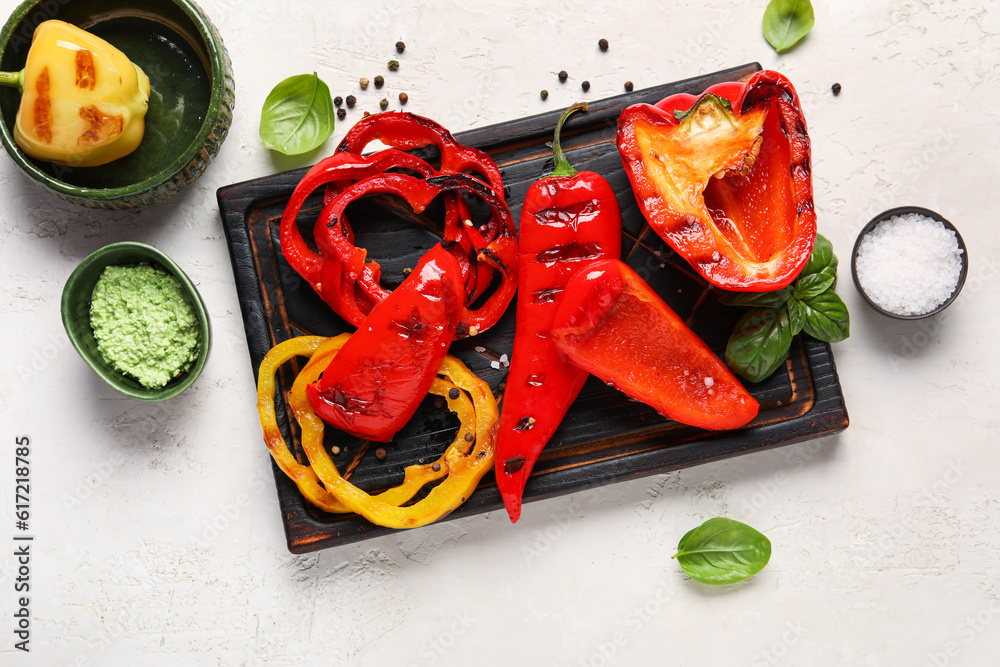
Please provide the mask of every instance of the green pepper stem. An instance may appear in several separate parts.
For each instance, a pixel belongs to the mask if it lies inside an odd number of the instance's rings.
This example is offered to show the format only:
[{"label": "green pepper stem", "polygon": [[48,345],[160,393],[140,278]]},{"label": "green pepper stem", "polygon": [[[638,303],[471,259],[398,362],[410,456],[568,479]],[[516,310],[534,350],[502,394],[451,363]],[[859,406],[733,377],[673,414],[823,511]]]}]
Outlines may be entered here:
[{"label": "green pepper stem", "polygon": [[17,72],[0,72],[0,85],[18,88],[23,93],[24,70]]},{"label": "green pepper stem", "polygon": [[586,102],[582,102],[573,105],[566,110],[560,119],[555,129],[553,143],[554,169],[549,177],[569,177],[574,175],[578,172],[569,162],[564,153],[561,146],[560,136],[562,127],[571,114],[577,111],[588,111],[588,106]]}]

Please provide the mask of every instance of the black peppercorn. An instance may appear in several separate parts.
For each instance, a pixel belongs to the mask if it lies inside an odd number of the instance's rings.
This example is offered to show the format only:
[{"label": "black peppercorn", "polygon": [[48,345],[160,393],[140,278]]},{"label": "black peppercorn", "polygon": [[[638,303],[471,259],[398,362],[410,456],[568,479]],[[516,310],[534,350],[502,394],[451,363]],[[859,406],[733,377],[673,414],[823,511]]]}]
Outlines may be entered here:
[{"label": "black peppercorn", "polygon": [[336,96],[333,100],[335,106],[340,107],[343,103],[343,98],[340,96]]},{"label": "black peppercorn", "polygon": [[559,72],[558,77],[560,82],[565,83],[568,77],[568,73],[564,70],[563,70]]},{"label": "black peppercorn", "polygon": [[341,107],[337,109],[337,115],[338,119],[343,120],[345,119],[347,114],[346,109],[345,109]]},{"label": "black peppercorn", "polygon": [[585,92],[589,91],[590,87],[590,82],[586,80],[582,82],[581,86],[583,91]]},{"label": "black peppercorn", "polygon": [[609,45],[608,40],[603,38],[601,38],[598,43],[598,45],[601,51],[604,52],[608,51]]},{"label": "black peppercorn", "polygon": [[840,83],[834,83],[831,88],[831,90],[834,96],[835,96],[839,95],[842,89],[842,87]]},{"label": "black peppercorn", "polygon": [[626,92],[632,92],[634,88],[633,82],[629,81],[625,81],[624,88]]},{"label": "black peppercorn", "polygon": [[346,99],[346,103],[348,108],[352,108],[354,107],[356,103],[356,99],[354,95],[348,95]]},{"label": "black peppercorn", "polygon": [[396,51],[401,54],[404,52],[405,48],[405,43],[402,41],[397,41],[395,45]]},{"label": "black peppercorn", "polygon": [[373,83],[376,89],[380,89],[384,84],[384,79],[380,74],[374,77]]}]

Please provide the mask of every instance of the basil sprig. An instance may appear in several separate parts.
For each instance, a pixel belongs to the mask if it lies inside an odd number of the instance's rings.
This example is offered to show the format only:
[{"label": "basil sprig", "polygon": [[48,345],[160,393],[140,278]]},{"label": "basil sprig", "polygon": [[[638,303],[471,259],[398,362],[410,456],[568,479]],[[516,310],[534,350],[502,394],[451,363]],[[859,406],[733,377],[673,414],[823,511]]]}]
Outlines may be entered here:
[{"label": "basil sprig", "polygon": [[727,293],[719,299],[724,305],[752,307],[738,322],[728,342],[725,356],[727,364],[739,375],[753,382],[759,382],[767,378],[784,362],[794,336],[803,331],[819,340],[831,343],[839,342],[849,337],[849,314],[845,304],[835,292],[838,262],[830,242],[821,235],[817,235],[811,257],[795,282],[784,289],[762,293]]},{"label": "basil sprig", "polygon": [[678,551],[672,558],[677,559],[682,568],[691,578],[704,584],[715,585],[733,584],[753,576],[765,567],[771,555],[771,544],[766,536],[746,524],[727,518],[713,518],[685,534],[678,544]]},{"label": "basil sprig", "polygon": [[265,147],[289,155],[298,155],[314,149],[323,144],[333,133],[335,111],[329,88],[315,73],[292,76],[279,83],[268,95],[263,106],[259,133]]},{"label": "basil sprig", "polygon": [[771,0],[765,11],[763,19],[763,34],[770,45],[779,53],[788,50],[808,34],[813,27],[815,22],[813,7],[810,0]]}]

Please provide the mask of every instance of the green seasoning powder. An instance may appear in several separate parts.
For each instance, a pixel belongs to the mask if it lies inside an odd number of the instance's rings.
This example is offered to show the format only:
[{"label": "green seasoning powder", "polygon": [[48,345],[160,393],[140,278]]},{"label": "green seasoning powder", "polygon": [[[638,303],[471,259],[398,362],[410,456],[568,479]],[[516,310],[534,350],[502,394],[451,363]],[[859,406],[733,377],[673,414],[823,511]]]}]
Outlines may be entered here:
[{"label": "green seasoning powder", "polygon": [[181,284],[174,276],[159,268],[144,264],[106,267],[93,290],[90,313],[91,324],[98,347],[105,359],[119,371],[135,378],[144,386],[151,389],[161,387],[191,367],[198,355],[199,337],[198,321]]}]

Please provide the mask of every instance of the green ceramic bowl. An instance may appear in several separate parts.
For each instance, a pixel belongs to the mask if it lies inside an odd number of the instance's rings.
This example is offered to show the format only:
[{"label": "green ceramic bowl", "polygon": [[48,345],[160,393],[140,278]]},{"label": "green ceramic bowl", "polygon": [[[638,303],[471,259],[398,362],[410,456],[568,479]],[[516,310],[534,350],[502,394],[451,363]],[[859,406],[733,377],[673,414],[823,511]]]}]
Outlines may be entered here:
[{"label": "green ceramic bowl", "polygon": [[[199,293],[187,275],[166,255],[154,247],[139,242],[119,242],[101,248],[84,259],[69,277],[62,293],[61,310],[63,324],[71,342],[84,361],[109,385],[123,395],[137,400],[156,401],[173,397],[191,385],[203,369],[212,343],[209,316]],[[190,369],[161,388],[149,389],[130,376],[124,375],[107,362],[97,347],[90,322],[90,306],[93,289],[106,266],[144,263],[160,267],[175,276],[183,286],[200,324],[200,344],[198,357]]]},{"label": "green ceramic bowl", "polygon": [[235,97],[231,61],[216,27],[192,0],[27,0],[17,8],[0,32],[0,70],[10,72],[23,70],[35,27],[44,20],[57,19],[72,23],[101,37],[118,47],[150,77],[151,93],[145,133],[139,148],[128,156],[99,167],[74,168],[37,161],[26,156],[14,142],[12,132],[20,97],[16,88],[0,89],[0,139],[13,160],[25,173],[55,195],[67,201],[93,208],[122,209],[148,205],[168,199],[203,173],[218,152],[231,124]]}]

